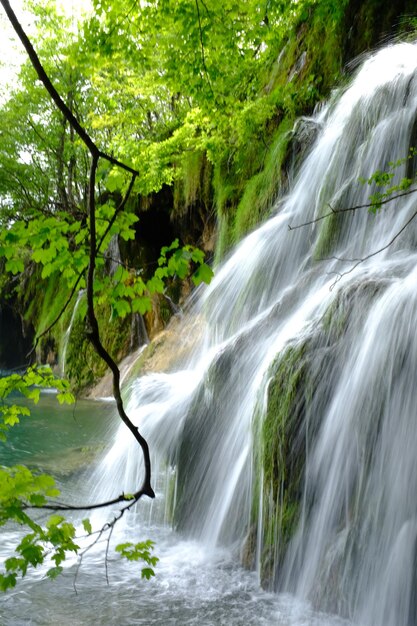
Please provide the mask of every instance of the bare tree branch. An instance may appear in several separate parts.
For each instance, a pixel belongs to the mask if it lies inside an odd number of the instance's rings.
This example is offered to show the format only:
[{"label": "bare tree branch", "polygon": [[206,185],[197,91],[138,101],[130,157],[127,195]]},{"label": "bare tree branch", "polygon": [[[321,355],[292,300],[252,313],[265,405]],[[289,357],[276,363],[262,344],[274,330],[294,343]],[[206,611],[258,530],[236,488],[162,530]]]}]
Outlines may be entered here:
[{"label": "bare tree branch", "polygon": [[204,47],[202,27],[200,11],[199,4],[199,0],[195,0],[197,12],[199,28],[199,35],[201,51],[202,63],[209,87],[212,94],[214,97],[214,93],[207,68],[205,56],[205,51]]},{"label": "bare tree branch", "polygon": [[338,261],[345,262],[354,262],[354,265],[350,269],[346,271],[341,273],[337,273],[337,278],[330,288],[332,288],[340,281],[342,277],[352,272],[361,264],[367,260],[379,254],[388,248],[393,244],[409,225],[417,216],[417,211],[415,211],[409,219],[405,223],[396,233],[389,242],[380,248],[369,254],[361,258],[357,259],[351,259],[335,257],[331,257],[320,259],[323,260],[327,260],[334,259]]},{"label": "bare tree branch", "polygon": [[82,511],[95,510],[119,504],[123,502],[128,502],[130,506],[129,507],[136,503],[145,494],[141,489],[135,493],[130,495],[122,494],[116,498],[99,503],[90,504],[74,505],[63,503],[47,503],[43,505],[37,505],[25,503],[21,506],[23,510],[39,510],[62,511]]},{"label": "bare tree branch", "polygon": [[[293,226],[289,224],[288,228],[290,231],[302,228],[311,225],[315,224],[333,215],[356,211],[365,208],[370,208],[376,205],[372,203],[363,204],[339,209],[335,209],[329,204],[331,211],[323,215],[308,221]],[[404,192],[390,197],[380,201],[377,205],[384,205],[389,203],[397,199],[417,192],[417,188],[415,188]]]},{"label": "bare tree branch", "polygon": [[105,349],[100,340],[98,323],[95,315],[94,304],[94,278],[97,246],[96,241],[95,206],[95,181],[99,155],[95,153],[92,156],[90,174],[88,206],[89,204],[90,247],[89,264],[87,274],[86,294],[87,296],[87,317],[88,325],[87,336],[98,354],[108,366],[112,372],[113,376],[113,393],[116,403],[119,415],[140,445],[144,456],[145,472],[144,480],[140,492],[154,498],[154,492],[151,486],[151,467],[148,444],[126,414],[124,408],[120,390],[120,371],[112,357]]},{"label": "bare tree branch", "polygon": [[129,186],[126,192],[124,197],[119,205],[116,209],[114,214],[109,222],[109,223],[96,248],[96,256],[99,252],[102,244],[114,223],[116,219],[119,214],[124,208],[129,198],[135,182],[137,174],[133,172]]}]

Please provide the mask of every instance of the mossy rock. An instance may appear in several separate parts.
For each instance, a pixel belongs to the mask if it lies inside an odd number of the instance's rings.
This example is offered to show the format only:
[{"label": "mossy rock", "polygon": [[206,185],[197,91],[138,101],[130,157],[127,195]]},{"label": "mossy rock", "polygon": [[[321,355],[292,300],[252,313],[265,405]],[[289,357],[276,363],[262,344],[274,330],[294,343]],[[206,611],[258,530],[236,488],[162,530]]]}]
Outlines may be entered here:
[{"label": "mossy rock", "polygon": [[[62,282],[58,273],[53,274],[47,279],[42,279],[40,268],[33,265],[28,267],[24,281],[20,284],[17,295],[17,305],[24,313],[24,323],[34,328],[36,337],[40,337],[36,347],[36,357],[39,362],[57,366],[61,340],[69,323],[71,315],[71,307],[64,308],[70,293],[68,288],[62,286]],[[49,327],[50,329],[45,335],[41,336]]]},{"label": "mossy rock", "polygon": [[274,586],[275,570],[283,556],[276,553],[278,545],[282,548],[282,553],[292,536],[298,517],[302,474],[304,467],[304,438],[303,425],[304,409],[309,393],[309,367],[305,356],[309,348],[309,342],[298,345],[290,346],[275,360],[270,369],[267,396],[267,409],[261,427],[261,461],[263,473],[263,515],[264,525],[262,532],[261,578],[265,586]]},{"label": "mossy rock", "polygon": [[342,288],[336,293],[332,303],[319,322],[301,342],[288,345],[277,357],[269,369],[266,408],[264,415],[260,412],[254,424],[254,440],[260,440],[260,445],[255,450],[255,475],[263,475],[263,482],[254,487],[253,523],[258,520],[259,501],[263,502],[262,521],[261,579],[264,586],[272,588],[278,584],[281,566],[288,546],[297,527],[301,511],[301,505],[307,449],[313,449],[323,418],[327,411],[339,379],[340,363],[344,361],[344,354],[349,350],[355,330],[364,323],[372,303],[390,284],[390,279],[382,278],[352,283]]},{"label": "mossy rock", "polygon": [[270,216],[271,208],[283,182],[283,166],[289,141],[291,136],[292,120],[285,118],[276,131],[269,149],[266,155],[263,168],[248,181],[241,199],[237,207],[233,232],[233,240],[238,241],[246,234]]},{"label": "mossy rock", "polygon": [[[107,370],[107,366],[94,350],[86,335],[86,323],[83,316],[76,315],[71,328],[66,355],[65,372],[75,391],[79,392],[93,385],[104,376]],[[101,342],[117,363],[130,352],[131,321],[130,317],[110,319],[110,307],[102,307],[95,312],[99,323]]]}]

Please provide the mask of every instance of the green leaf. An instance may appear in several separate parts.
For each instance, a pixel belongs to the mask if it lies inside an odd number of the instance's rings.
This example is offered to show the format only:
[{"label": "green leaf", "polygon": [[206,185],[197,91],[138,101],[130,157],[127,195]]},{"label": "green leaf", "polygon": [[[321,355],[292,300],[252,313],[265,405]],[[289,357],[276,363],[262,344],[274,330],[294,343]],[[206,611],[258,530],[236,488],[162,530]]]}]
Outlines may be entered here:
[{"label": "green leaf", "polygon": [[113,308],[117,315],[117,316],[122,318],[124,317],[131,312],[131,306],[129,302],[127,300],[121,299],[122,300],[118,300],[113,303]]},{"label": "green leaf", "polygon": [[92,528],[91,523],[89,519],[83,519],[82,522],[84,529],[88,534],[91,534],[92,532]]},{"label": "green leaf", "polygon": [[52,568],[51,568],[47,571],[46,575],[52,580],[54,580],[63,572],[63,568],[61,566],[57,566]]},{"label": "green leaf", "polygon": [[164,293],[165,287],[165,285],[162,279],[156,275],[154,275],[146,284],[147,290],[151,293]]},{"label": "green leaf", "polygon": [[110,173],[105,182],[106,187],[110,192],[114,192],[123,188],[125,184],[126,177],[122,170],[113,168]]},{"label": "green leaf", "polygon": [[0,590],[5,591],[9,589],[13,588],[16,586],[17,576],[15,573],[11,573],[6,575],[0,574]]},{"label": "green leaf", "polygon": [[49,528],[56,526],[60,524],[64,521],[65,518],[60,515],[56,514],[51,516],[46,524],[46,527]]},{"label": "green leaf", "polygon": [[203,282],[209,284],[213,278],[214,274],[211,268],[207,264],[203,263],[195,272],[192,277],[193,283],[197,286]]},{"label": "green leaf", "polygon": [[132,309],[132,312],[141,314],[142,315],[147,312],[152,310],[152,303],[150,298],[146,296],[141,296],[143,297],[136,298],[132,301],[131,305]]},{"label": "green leaf", "polygon": [[14,275],[21,273],[24,269],[24,265],[22,260],[20,259],[12,258],[7,261],[5,266],[6,272],[10,272]]},{"label": "green leaf", "polygon": [[57,395],[57,399],[60,405],[61,404],[72,404],[75,402],[75,398],[73,394],[71,392],[67,391],[62,391],[64,392],[59,392]]},{"label": "green leaf", "polygon": [[142,568],[141,573],[142,578],[146,578],[148,581],[151,577],[155,576],[155,573],[153,569],[149,568]]}]

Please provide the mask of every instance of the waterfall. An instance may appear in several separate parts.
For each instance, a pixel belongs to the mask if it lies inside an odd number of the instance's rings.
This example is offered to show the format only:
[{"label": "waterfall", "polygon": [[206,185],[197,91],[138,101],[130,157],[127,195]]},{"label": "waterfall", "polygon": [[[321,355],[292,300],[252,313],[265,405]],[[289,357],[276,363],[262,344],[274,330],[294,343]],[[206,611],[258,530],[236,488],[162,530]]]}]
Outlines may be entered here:
[{"label": "waterfall", "polygon": [[[218,544],[240,546],[256,524],[256,501],[261,499],[259,518],[265,526],[277,503],[268,504],[268,483],[261,481],[263,444],[253,435],[261,429],[278,362],[290,350],[303,352],[309,373],[309,399],[298,410],[293,463],[300,465],[298,521],[290,542],[276,535],[277,547],[269,569],[278,590],[286,590],[332,611],[339,611],[362,626],[409,626],[416,623],[417,431],[415,422],[417,377],[417,230],[414,222],[394,238],[417,209],[417,195],[410,194],[389,203],[376,216],[364,208],[315,221],[331,210],[367,204],[371,188],[358,182],[407,154],[415,139],[417,103],[417,45],[404,43],[387,47],[366,59],[348,88],[334,96],[312,121],[318,128],[317,138],[300,168],[291,193],[277,203],[273,217],[244,240],[218,269],[210,286],[199,291],[184,318],[184,330],[178,336],[179,347],[192,333],[195,346],[191,355],[181,357],[172,371],[146,375],[133,382],[127,390],[127,411],[147,437],[153,454],[155,472],[165,467],[171,482],[175,467],[176,478],[174,522],[183,532],[211,546]],[[137,448],[130,435],[121,427],[111,448],[92,480],[101,496],[115,496],[123,490],[130,493],[142,480]],[[410,158],[396,168],[393,183],[402,179],[416,163]],[[266,540],[258,527],[258,563]],[[163,500],[163,485],[157,485],[158,497]],[[358,265],[356,261],[384,248]]]},{"label": "waterfall", "polygon": [[79,309],[80,304],[82,300],[85,290],[79,290],[77,297],[71,316],[70,322],[68,327],[64,335],[62,344],[61,355],[61,373],[64,378],[66,374],[66,362],[68,347],[69,342],[74,323]]},{"label": "waterfall", "polygon": [[118,237],[117,235],[113,235],[110,240],[109,245],[106,251],[105,256],[108,263],[108,270],[110,275],[113,275],[121,264],[122,262],[120,250]]}]

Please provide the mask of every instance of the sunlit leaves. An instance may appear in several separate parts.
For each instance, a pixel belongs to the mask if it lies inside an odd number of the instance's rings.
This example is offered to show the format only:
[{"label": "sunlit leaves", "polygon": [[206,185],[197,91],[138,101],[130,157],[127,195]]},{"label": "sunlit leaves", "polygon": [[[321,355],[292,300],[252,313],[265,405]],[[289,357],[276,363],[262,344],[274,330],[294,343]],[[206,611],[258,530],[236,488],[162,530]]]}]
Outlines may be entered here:
[{"label": "sunlit leaves", "polygon": [[27,521],[24,517],[21,508],[20,500],[26,500],[32,504],[40,505],[45,503],[47,497],[54,497],[59,495],[59,491],[56,487],[54,479],[50,476],[45,474],[37,475],[33,474],[27,467],[19,465],[11,468],[0,468],[0,525],[5,523],[8,519],[7,514],[11,518],[17,521]]},{"label": "sunlit leaves", "polygon": [[167,275],[171,276],[176,275],[181,279],[185,278],[193,266],[198,266],[191,277],[196,286],[202,282],[209,284],[214,274],[211,269],[204,261],[205,256],[203,251],[193,246],[189,245],[179,248],[179,243],[176,239],[170,246],[162,248],[160,258],[158,262],[160,267],[155,273],[157,277],[159,271],[161,275]]},{"label": "sunlit leaves", "polygon": [[[227,150],[242,146],[260,133],[265,133],[267,123],[292,100],[278,89],[264,89],[266,82],[290,31],[308,12],[317,0],[305,0],[261,4],[255,0],[243,2],[211,0],[207,1],[169,0],[135,3],[125,0],[115,3],[108,0],[97,0],[94,4],[95,12],[91,20],[85,23],[82,47],[95,105],[90,114],[91,124],[95,131],[105,136],[111,147],[122,159],[130,159],[141,172],[135,188],[144,194],[159,190],[163,184],[171,184],[181,173],[183,155],[189,150],[203,150],[213,164],[221,158]],[[112,181],[116,173],[112,173],[106,185],[109,191],[122,188],[122,179]]]},{"label": "sunlit leaves", "polygon": [[115,549],[124,558],[130,561],[144,561],[149,567],[142,568],[141,573],[142,578],[150,579],[155,574],[153,569],[159,560],[158,557],[152,555],[152,551],[155,545],[153,541],[149,540],[134,544],[130,542],[117,545]]},{"label": "sunlit leaves", "polygon": [[204,252],[194,246],[188,245],[181,247],[178,240],[174,240],[171,245],[162,248],[157,268],[151,278],[144,280],[141,272],[120,264],[112,275],[104,275],[95,282],[94,289],[96,300],[99,305],[110,304],[112,317],[124,317],[131,313],[137,313],[144,314],[152,309],[152,295],[165,293],[169,279],[178,278],[182,280],[189,276],[197,286],[202,282],[209,283],[213,275],[211,268],[204,261]]},{"label": "sunlit leaves", "polygon": [[63,567],[61,566],[57,566],[47,570],[46,574],[49,579],[54,580],[63,572]]},{"label": "sunlit leaves", "polygon": [[105,185],[109,192],[119,191],[125,188],[126,182],[126,174],[121,170],[117,168],[112,168],[109,174],[105,180]]},{"label": "sunlit leaves", "polygon": [[60,403],[70,403],[74,402],[74,397],[70,390],[68,381],[55,377],[49,367],[44,367],[32,367],[22,374],[13,374],[0,378],[0,440],[4,440],[9,429],[19,423],[21,417],[30,415],[29,408],[13,398],[13,403],[9,397],[13,394],[14,397],[18,393],[36,404],[39,400],[41,388],[57,389],[57,398]]},{"label": "sunlit leaves", "polygon": [[[411,147],[407,156],[388,163],[386,170],[377,170],[368,178],[360,177],[359,182],[364,185],[366,184],[377,190],[370,195],[370,212],[375,213],[383,207],[381,206],[391,199],[394,199],[397,194],[402,194],[409,191],[413,186],[417,184],[417,177],[410,178],[409,176],[404,176],[400,177],[400,168],[404,168],[410,160],[416,159],[417,151],[416,147]],[[382,192],[377,188],[384,189]]]},{"label": "sunlit leaves", "polygon": [[[24,577],[29,567],[37,567],[43,564],[48,557],[55,566],[47,570],[46,575],[53,580],[62,572],[62,564],[69,553],[77,553],[80,547],[74,542],[76,531],[75,526],[65,520],[62,516],[52,515],[43,527],[25,513],[25,501],[18,499],[26,495],[18,492],[8,505],[1,498],[3,490],[0,489],[0,510],[3,514],[3,521],[0,517],[0,524],[10,520],[14,520],[23,526],[28,527],[32,531],[22,537],[15,549],[16,556],[6,559],[4,564],[5,572],[0,574],[0,590],[4,591],[15,586],[19,576]],[[36,504],[40,507],[46,500],[40,496],[36,502],[32,502],[31,497],[27,498],[31,504]],[[57,495],[58,491],[48,490],[46,495]],[[33,489],[33,485],[28,485],[27,490]],[[38,480],[49,478],[40,476]],[[10,474],[18,468],[12,468]]]},{"label": "sunlit leaves", "polygon": [[92,532],[92,528],[91,523],[89,519],[83,519],[82,522],[83,527],[85,531],[89,534],[93,533]]},{"label": "sunlit leaves", "polygon": [[192,276],[192,279],[196,287],[197,286],[202,283],[209,284],[213,276],[213,272],[210,266],[204,263],[199,266]]},{"label": "sunlit leaves", "polygon": [[76,529],[74,525],[66,521],[63,516],[55,514],[51,516],[43,526],[30,516],[28,512],[30,507],[43,507],[49,499],[60,495],[54,480],[51,476],[44,474],[36,474],[23,465],[6,468],[0,468],[0,526],[12,521],[28,531],[20,540],[15,549],[15,555],[7,559],[4,564],[4,572],[0,574],[0,590],[4,591],[15,586],[18,577],[26,575],[29,566],[36,567],[44,563],[48,557],[55,565],[47,571],[47,576],[54,579],[62,570],[61,564],[65,561],[68,553],[77,553],[79,548],[75,541]]},{"label": "sunlit leaves", "polygon": [[22,272],[24,268],[24,264],[22,260],[18,258],[12,258],[14,259],[9,259],[6,263],[5,268],[7,272],[11,272],[14,275],[18,274]]}]

